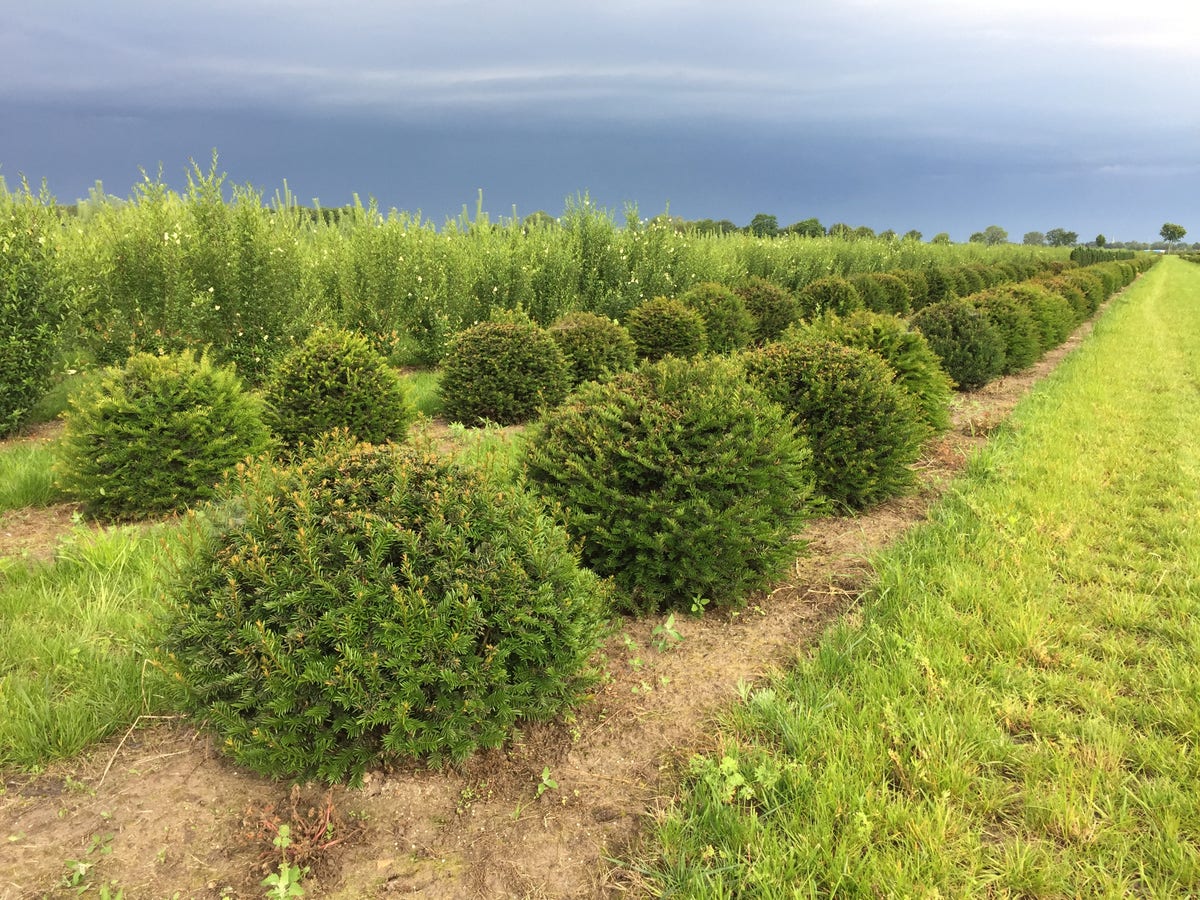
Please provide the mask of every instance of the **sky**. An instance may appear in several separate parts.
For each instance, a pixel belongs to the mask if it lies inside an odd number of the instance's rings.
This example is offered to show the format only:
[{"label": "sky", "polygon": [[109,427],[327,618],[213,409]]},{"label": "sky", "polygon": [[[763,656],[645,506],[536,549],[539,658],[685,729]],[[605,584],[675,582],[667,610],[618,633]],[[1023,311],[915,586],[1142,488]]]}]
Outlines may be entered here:
[{"label": "sky", "polygon": [[128,197],[145,172],[181,189],[191,160],[207,170],[215,148],[230,182],[253,185],[270,197],[285,181],[301,202],[336,207],[358,196],[441,222],[482,197],[491,216],[560,211],[582,193],[621,218],[632,203],[644,218],[659,213],[746,223],[757,213],[773,214],[782,226],[806,218],[900,231],[949,232],[955,241],[997,223],[1017,242],[1025,232],[1061,228],[1111,240],[1156,240],[1162,223],[1176,221],[1200,239],[1200,3],[1190,0],[1146,3],[1062,0],[688,0],[360,0],[104,0],[0,3],[0,177],[45,182],[62,203],[84,197],[98,179],[107,193]]}]

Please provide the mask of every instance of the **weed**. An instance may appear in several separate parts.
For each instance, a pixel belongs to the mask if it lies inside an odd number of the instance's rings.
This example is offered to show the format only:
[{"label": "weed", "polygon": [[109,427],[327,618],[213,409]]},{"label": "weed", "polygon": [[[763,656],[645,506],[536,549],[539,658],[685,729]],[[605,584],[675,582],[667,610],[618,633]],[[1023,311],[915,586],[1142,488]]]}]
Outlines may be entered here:
[{"label": "weed", "polygon": [[651,635],[652,642],[657,650],[662,653],[674,648],[680,642],[684,639],[682,634],[675,627],[675,615],[671,613],[664,622],[654,626]]},{"label": "weed", "polygon": [[547,766],[543,768],[540,782],[537,787],[536,792],[536,797],[540,798],[545,793],[550,790],[557,790],[559,784],[551,776],[551,769]]},{"label": "weed", "polygon": [[273,844],[280,854],[279,866],[277,871],[269,873],[260,884],[268,888],[267,897],[280,899],[304,896],[305,891],[300,883],[310,869],[289,862],[287,851],[291,845],[290,830],[288,824],[281,824],[278,828]]}]

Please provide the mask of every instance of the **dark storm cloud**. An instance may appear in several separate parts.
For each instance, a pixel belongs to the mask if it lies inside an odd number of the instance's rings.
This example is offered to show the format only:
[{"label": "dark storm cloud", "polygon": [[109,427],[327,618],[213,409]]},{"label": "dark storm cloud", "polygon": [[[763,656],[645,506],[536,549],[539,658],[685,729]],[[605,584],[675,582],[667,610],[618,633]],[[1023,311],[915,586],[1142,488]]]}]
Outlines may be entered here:
[{"label": "dark storm cloud", "polygon": [[1118,4],[1003,2],[980,9],[942,2],[618,2],[597,3],[359,2],[333,6],[317,2],[113,3],[51,3],[10,14],[0,37],[0,174],[46,177],[58,193],[78,196],[97,177],[118,194],[161,160],[170,178],[217,146],[232,177],[272,188],[285,178],[304,195],[340,204],[354,191],[442,218],[483,187],[493,210],[561,209],[563,197],[588,188],[612,205],[635,200],[643,210],[746,220],[763,209],[786,221],[813,215],[881,227],[965,233],[998,221],[1013,233],[1056,226],[1151,237],[1163,219],[1183,220],[1196,207],[1198,106],[1186,99],[1197,74],[1197,13],[1183,3],[1160,4],[1152,17]]}]

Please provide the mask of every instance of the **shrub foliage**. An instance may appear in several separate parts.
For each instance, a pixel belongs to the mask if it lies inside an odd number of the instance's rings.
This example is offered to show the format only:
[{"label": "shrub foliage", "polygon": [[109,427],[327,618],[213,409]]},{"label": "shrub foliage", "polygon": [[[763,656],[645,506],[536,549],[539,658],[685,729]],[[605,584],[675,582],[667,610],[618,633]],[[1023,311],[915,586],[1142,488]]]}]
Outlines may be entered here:
[{"label": "shrub foliage", "polygon": [[211,497],[224,472],[248,456],[262,452],[270,443],[260,400],[244,391],[232,367],[215,367],[206,358],[186,353],[164,356],[137,353],[123,366],[106,369],[90,380],[70,399],[56,470],[61,487],[81,500],[88,514],[107,519],[132,518],[176,511]]},{"label": "shrub foliage", "polygon": [[337,428],[346,428],[359,440],[377,443],[403,440],[416,413],[403,381],[364,337],[339,329],[318,329],[300,346],[282,357],[270,374],[263,390],[268,406],[268,421],[274,433],[286,447],[294,447]]},{"label": "shrub foliage", "polygon": [[829,276],[812,281],[798,292],[797,297],[801,318],[811,319],[830,312],[840,315],[846,315],[863,307],[863,301],[858,291],[850,281],[837,276]]},{"label": "shrub foliage", "polygon": [[655,297],[640,304],[628,314],[627,327],[636,347],[639,356],[650,361],[657,361],[669,355],[681,358],[694,356],[705,351],[708,345],[705,322],[700,312],[675,298]]},{"label": "shrub foliage", "polygon": [[782,334],[798,317],[798,305],[793,295],[773,282],[752,275],[743,283],[735,288],[754,320],[753,343],[766,344],[778,339]]},{"label": "shrub foliage", "polygon": [[571,377],[567,360],[559,346],[547,332],[532,322],[512,320],[480,323],[459,334],[443,364],[440,388],[444,413],[449,418],[472,426],[487,421],[503,425],[516,424],[532,418],[541,407],[559,404],[568,392]]},{"label": "shrub foliage", "polygon": [[853,508],[860,508],[902,492],[912,481],[911,466],[928,431],[913,396],[893,382],[894,373],[876,353],[825,340],[780,342],[745,355],[745,368],[751,381],[790,412],[811,446],[818,493],[829,500]]},{"label": "shrub foliage", "polygon": [[550,336],[557,342],[569,365],[573,384],[593,380],[599,380],[609,375],[632,368],[636,360],[636,349],[627,329],[613,320],[593,313],[575,312],[562,317],[548,329]]},{"label": "shrub foliage", "polygon": [[684,303],[700,312],[704,320],[709,351],[723,354],[743,349],[749,344],[754,330],[754,320],[741,297],[733,291],[716,282],[704,282],[692,286],[679,297]]},{"label": "shrub foliage", "polygon": [[1005,362],[1004,338],[999,329],[967,302],[958,298],[931,304],[920,310],[911,320],[914,327],[924,335],[930,346],[942,361],[943,368],[960,389],[969,390],[980,387],[993,379],[1004,370]]},{"label": "shrub foliage", "polygon": [[530,435],[527,465],[532,480],[545,494],[565,507],[569,530],[582,540],[583,560],[599,574],[612,576],[635,609],[688,606],[697,596],[722,604],[739,604],[751,590],[765,586],[795,554],[792,538],[806,517],[811,484],[808,450],[783,411],[750,385],[734,362],[714,357],[693,361],[670,358],[618,376],[604,384],[587,384],[558,409],[547,414]]},{"label": "shrub foliage", "polygon": [[597,578],[579,565],[566,534],[528,492],[420,448],[351,444],[344,433],[322,439],[308,458],[294,464],[240,467],[198,530],[199,546],[179,582],[180,622],[167,647],[192,707],[204,715],[235,760],[269,776],[360,781],[365,768],[383,756],[461,760],[477,748],[499,745],[519,718],[549,718],[573,703],[588,680],[588,658],[596,645],[605,601]]}]

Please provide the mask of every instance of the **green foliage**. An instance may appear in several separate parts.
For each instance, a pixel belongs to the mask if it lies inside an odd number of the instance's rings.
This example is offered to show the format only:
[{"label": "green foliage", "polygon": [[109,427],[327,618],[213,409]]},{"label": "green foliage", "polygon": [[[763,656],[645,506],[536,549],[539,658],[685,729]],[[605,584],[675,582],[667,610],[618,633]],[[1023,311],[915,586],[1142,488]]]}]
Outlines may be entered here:
[{"label": "green foliage", "polygon": [[488,421],[503,425],[520,423],[534,416],[540,408],[556,406],[566,396],[571,376],[568,362],[558,344],[545,330],[530,322],[510,321],[480,323],[459,334],[444,362],[440,387],[445,417],[473,426]]},{"label": "green foliage", "polygon": [[593,313],[575,312],[566,315],[549,327],[548,332],[561,349],[569,365],[573,384],[600,379],[617,372],[632,368],[636,361],[636,349],[627,329],[613,320]]},{"label": "green foliage", "polygon": [[898,316],[860,311],[844,318],[829,316],[805,326],[798,326],[788,332],[784,342],[792,343],[828,340],[844,345],[874,352],[884,360],[893,371],[896,384],[905,389],[915,400],[922,417],[931,432],[941,432],[949,427],[949,404],[952,394],[951,382],[941,366],[940,359],[930,348],[923,335],[912,328]]},{"label": "green foliage", "polygon": [[[915,311],[920,309],[929,303],[929,286],[924,274],[919,269],[895,269],[886,274],[899,278],[909,290],[909,309]],[[898,310],[897,312],[907,312]]]},{"label": "green foliage", "polygon": [[844,316],[863,307],[862,299],[852,283],[838,276],[831,276],[814,280],[798,292],[797,299],[801,317],[805,319],[812,319],[829,312]]},{"label": "green foliage", "polygon": [[1091,302],[1086,293],[1072,280],[1062,275],[1040,276],[1035,283],[1050,291],[1063,297],[1071,307],[1077,320],[1081,322],[1090,317],[1096,311],[1091,308]]},{"label": "green foliage", "polygon": [[876,283],[883,294],[884,298],[880,304],[879,312],[888,312],[900,315],[907,315],[912,307],[911,292],[908,284],[903,280],[892,273],[880,272],[882,273],[870,273],[869,278]]},{"label": "green foliage", "polygon": [[971,390],[980,387],[993,379],[1004,370],[1005,360],[1004,337],[997,327],[967,302],[955,299],[927,305],[912,317],[912,325],[924,335],[931,348],[941,359],[943,368],[961,390]]},{"label": "green foliage", "polygon": [[26,422],[30,412],[49,387],[50,375],[59,351],[59,338],[66,310],[64,297],[56,278],[54,263],[60,226],[45,197],[32,196],[27,188],[19,195],[10,195],[0,179],[0,437],[7,436]]},{"label": "green foliage", "polygon": [[1003,367],[1000,374],[1010,374],[1020,371],[1033,364],[1043,352],[1042,335],[1027,306],[1010,293],[1000,289],[982,293],[971,298],[974,305],[999,331],[1003,337],[1005,350]]},{"label": "green foliage", "polygon": [[205,357],[184,353],[166,356],[136,354],[122,367],[111,367],[86,382],[70,400],[56,470],[61,488],[81,500],[88,514],[105,519],[133,518],[174,512],[211,497],[223,473],[248,456],[264,451],[270,440],[260,400],[245,392],[231,367],[216,367]]},{"label": "green foliage", "polygon": [[700,312],[675,298],[657,297],[642,303],[631,311],[626,324],[640,357],[652,361],[657,361],[669,355],[681,358],[695,356],[707,349],[708,343],[704,318]]},{"label": "green foliage", "polygon": [[890,296],[875,276],[875,273],[859,273],[851,276],[847,279],[859,294],[864,308],[873,312],[891,312]]},{"label": "green foliage", "polygon": [[1079,321],[1069,303],[1062,295],[1052,292],[1043,286],[1031,281],[1005,286],[1002,291],[1014,297],[1028,309],[1039,334],[1041,347],[1045,350],[1059,346],[1070,334]]},{"label": "green foliage", "polygon": [[270,374],[264,387],[264,397],[268,405],[267,420],[273,432],[285,447],[294,448],[336,428],[347,428],[357,439],[374,443],[403,440],[416,414],[404,383],[383,357],[362,336],[341,330],[320,328],[308,337],[302,345],[281,358]]},{"label": "green foliage", "polygon": [[754,320],[753,342],[757,344],[764,344],[778,339],[787,327],[797,320],[799,312],[795,297],[774,282],[755,276],[751,276],[734,289],[741,298]]},{"label": "green foliage", "polygon": [[1082,291],[1086,298],[1086,313],[1085,318],[1095,313],[1107,297],[1104,281],[1091,269],[1066,270],[1058,277]]},{"label": "green foliage", "polygon": [[679,298],[683,303],[696,310],[703,316],[708,350],[715,353],[728,353],[742,349],[749,344],[755,328],[755,322],[741,297],[730,289],[716,282],[701,282],[688,289]]},{"label": "green foliage", "polygon": [[187,691],[189,706],[204,716],[236,761],[271,776],[359,782],[366,767],[387,756],[461,760],[478,748],[500,745],[518,719],[547,719],[574,703],[589,679],[588,660],[598,641],[605,601],[597,578],[579,566],[566,534],[528,491],[418,447],[351,443],[344,432],[320,440],[309,457],[293,465],[241,466],[196,528],[197,547],[179,579],[179,619],[165,648]]},{"label": "green foliage", "polygon": [[690,609],[697,596],[722,605],[739,605],[750,591],[766,586],[796,553],[792,540],[805,519],[811,486],[810,453],[782,410],[749,385],[735,363],[715,356],[693,361],[671,358],[617,376],[607,383],[586,385],[536,425],[530,437],[527,467],[531,479],[549,497],[563,505],[570,532],[582,541],[583,561],[599,574],[611,576],[627,595],[627,601],[635,610]]},{"label": "green foliage", "polygon": [[930,266],[925,269],[923,273],[927,287],[926,297],[928,303],[936,303],[962,296],[965,292],[959,282],[955,271],[949,268]]},{"label": "green foliage", "polygon": [[858,509],[898,494],[913,482],[912,465],[929,430],[912,395],[894,382],[894,371],[875,353],[825,340],[782,342],[745,354],[745,367],[750,380],[761,387],[768,397],[784,405],[810,443],[818,493],[837,504]]}]

